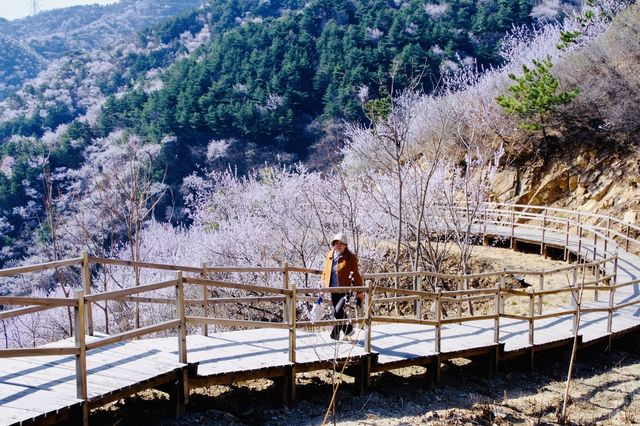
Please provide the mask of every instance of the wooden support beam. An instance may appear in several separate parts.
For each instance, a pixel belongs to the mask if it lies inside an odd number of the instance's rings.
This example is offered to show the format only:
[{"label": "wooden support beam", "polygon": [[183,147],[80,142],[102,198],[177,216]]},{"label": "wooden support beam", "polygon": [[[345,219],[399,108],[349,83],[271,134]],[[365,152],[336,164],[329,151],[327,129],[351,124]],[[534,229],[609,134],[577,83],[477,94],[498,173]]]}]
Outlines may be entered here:
[{"label": "wooden support beam", "polygon": [[491,378],[496,374],[497,370],[499,354],[500,349],[500,345],[497,344],[489,350],[486,354],[481,356],[484,366],[483,370],[485,378]]},{"label": "wooden support beam", "polygon": [[76,348],[79,352],[75,355],[76,381],[76,394],[77,398],[83,400],[82,415],[82,425],[87,426],[89,423],[88,393],[87,378],[87,367],[86,352],[87,350],[85,338],[86,327],[85,322],[85,314],[84,291],[75,291],[75,297],[78,301],[78,305],[74,309],[74,339]]},{"label": "wooden support beam", "polygon": [[291,365],[286,367],[286,375],[273,378],[276,385],[277,393],[279,396],[279,400],[284,406],[288,406],[292,405],[295,401],[296,393],[296,370],[295,366]]},{"label": "wooden support beam", "polygon": [[172,383],[169,390],[170,400],[174,408],[175,416],[176,419],[185,415],[186,411],[186,405],[188,404],[189,392],[189,386],[188,381],[189,379],[188,368],[184,367],[178,372],[176,380]]},{"label": "wooden support beam", "polygon": [[361,358],[357,366],[355,378],[355,386],[354,390],[356,395],[363,396],[367,391],[369,387],[370,382],[371,366],[371,354],[367,354],[367,356]]},{"label": "wooden support beam", "polygon": [[441,356],[438,354],[435,359],[434,363],[433,368],[432,382],[434,386],[437,386],[441,381],[441,373],[442,375],[441,366],[442,363]]}]

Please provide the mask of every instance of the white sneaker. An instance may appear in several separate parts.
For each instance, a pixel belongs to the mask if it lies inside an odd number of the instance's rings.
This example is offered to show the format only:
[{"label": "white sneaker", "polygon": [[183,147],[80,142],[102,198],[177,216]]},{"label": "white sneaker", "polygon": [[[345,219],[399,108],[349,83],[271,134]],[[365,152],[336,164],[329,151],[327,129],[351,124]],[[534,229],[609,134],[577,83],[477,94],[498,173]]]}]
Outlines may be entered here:
[{"label": "white sneaker", "polygon": [[352,342],[355,341],[355,329],[352,329],[350,333],[344,335],[342,339],[344,341],[348,341]]}]

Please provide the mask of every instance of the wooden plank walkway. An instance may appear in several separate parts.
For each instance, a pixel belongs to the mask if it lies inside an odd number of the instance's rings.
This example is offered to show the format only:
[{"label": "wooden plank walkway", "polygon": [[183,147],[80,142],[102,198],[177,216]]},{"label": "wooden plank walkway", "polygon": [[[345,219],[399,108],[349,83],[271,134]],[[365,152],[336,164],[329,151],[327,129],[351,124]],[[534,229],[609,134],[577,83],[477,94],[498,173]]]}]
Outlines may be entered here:
[{"label": "wooden plank walkway", "polygon": [[[87,352],[88,407],[94,408],[144,389],[165,386],[179,382],[189,371],[188,386],[193,387],[232,382],[253,378],[290,378],[295,388],[295,373],[340,365],[348,359],[364,368],[363,374],[391,369],[406,365],[432,365],[444,359],[461,356],[495,356],[502,359],[568,343],[572,337],[574,315],[569,314],[558,317],[534,320],[534,346],[529,341],[529,321],[500,317],[499,346],[494,341],[494,320],[480,319],[462,323],[442,325],[440,351],[436,352],[436,327],[416,324],[374,323],[371,332],[371,353],[365,351],[366,331],[357,329],[357,343],[331,341],[328,328],[316,330],[298,328],[296,332],[296,361],[291,363],[289,351],[289,330],[265,328],[217,333],[211,336],[189,335],[186,342],[188,365],[179,362],[179,349],[175,337],[134,340],[113,344]],[[76,395],[76,371],[75,356],[8,357],[0,361],[0,424],[53,423],[78,416],[83,403]],[[587,244],[574,236],[569,237],[558,231],[492,225],[475,228],[479,234],[563,248],[590,260],[604,259],[604,241]],[[580,324],[580,336],[583,345],[609,338],[607,311],[582,313]],[[611,332],[612,336],[640,330],[640,304],[614,311]],[[640,278],[640,257],[622,250],[618,254],[617,283],[629,282]],[[614,299],[617,304],[640,300],[640,285],[636,284],[615,292]],[[585,303],[584,308],[608,309],[608,292],[603,291],[602,300]],[[612,264],[606,264],[604,273],[614,273]],[[73,342],[69,340],[54,344],[72,346]],[[101,337],[87,337],[88,341],[95,341]]]},{"label": "wooden plank walkway", "polygon": [[[83,401],[76,398],[76,375],[75,356],[33,356],[0,359],[0,424],[33,423],[51,423],[77,416]],[[110,345],[88,352],[87,359],[89,406],[93,408],[158,384],[175,380],[186,365],[177,362],[177,357],[167,352],[151,348],[142,348],[138,340]],[[70,340],[55,343],[58,347],[74,345]],[[97,341],[100,337],[91,337],[89,341]]]}]

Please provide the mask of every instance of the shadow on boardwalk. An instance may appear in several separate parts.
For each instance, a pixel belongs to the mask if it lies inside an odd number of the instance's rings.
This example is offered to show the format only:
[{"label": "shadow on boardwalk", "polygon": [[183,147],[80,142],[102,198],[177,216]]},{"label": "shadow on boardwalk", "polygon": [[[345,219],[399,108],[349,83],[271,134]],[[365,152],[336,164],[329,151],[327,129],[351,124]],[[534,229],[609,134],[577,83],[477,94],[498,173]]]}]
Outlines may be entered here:
[{"label": "shadow on boardwalk", "polygon": [[[422,367],[410,367],[373,375],[371,391],[362,396],[354,396],[349,383],[341,389],[337,410],[338,424],[413,425],[424,424],[445,425],[474,424],[560,424],[555,412],[561,403],[567,366],[566,359],[561,351],[548,351],[537,359],[537,370],[531,371],[516,363],[506,363],[494,377],[488,379],[472,364],[457,358],[448,363],[440,386],[429,390]],[[268,425],[319,425],[331,396],[331,372],[319,371],[299,376],[298,391],[300,398],[292,408],[274,408],[277,392],[269,380],[255,380],[236,386],[215,386],[200,390],[192,396],[187,415],[179,420],[173,420],[171,408],[163,394],[149,391],[92,413],[91,423],[100,425],[154,423],[173,425],[263,424]],[[602,353],[600,349],[585,349],[579,353],[572,390],[573,400],[569,412],[569,424],[636,424],[640,419],[640,352],[637,339],[626,339],[624,347],[609,354]]]}]

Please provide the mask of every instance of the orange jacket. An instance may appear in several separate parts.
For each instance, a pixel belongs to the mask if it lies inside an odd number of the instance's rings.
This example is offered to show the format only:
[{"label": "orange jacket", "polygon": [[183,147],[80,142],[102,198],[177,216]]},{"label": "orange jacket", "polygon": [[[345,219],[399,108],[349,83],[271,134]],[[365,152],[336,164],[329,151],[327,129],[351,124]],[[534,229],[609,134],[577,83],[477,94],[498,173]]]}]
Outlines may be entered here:
[{"label": "orange jacket", "polygon": [[[363,280],[359,272],[358,265],[358,259],[356,255],[347,250],[345,250],[338,261],[337,272],[339,286],[350,286],[351,284],[349,277],[351,271],[353,274],[353,284],[356,286],[362,286]],[[334,250],[330,249],[326,255],[325,262],[321,279],[327,288],[330,284],[332,269]]]}]

